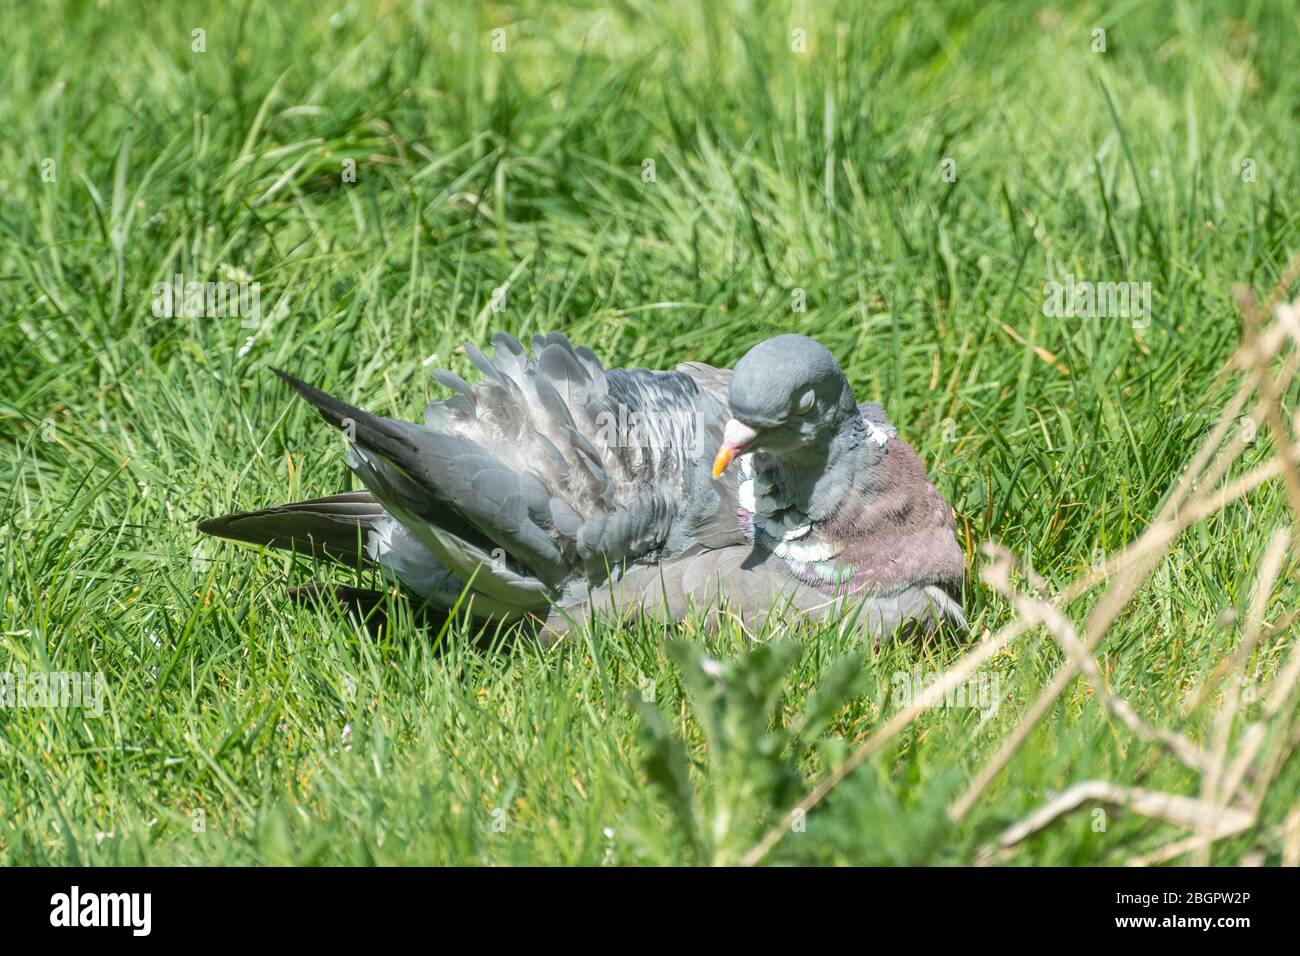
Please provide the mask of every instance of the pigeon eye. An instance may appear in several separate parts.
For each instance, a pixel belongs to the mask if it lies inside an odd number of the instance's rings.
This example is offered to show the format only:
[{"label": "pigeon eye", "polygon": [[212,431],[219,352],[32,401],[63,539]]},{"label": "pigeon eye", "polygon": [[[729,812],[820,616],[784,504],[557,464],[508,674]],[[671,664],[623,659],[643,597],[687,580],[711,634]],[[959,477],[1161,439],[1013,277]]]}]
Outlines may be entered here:
[{"label": "pigeon eye", "polygon": [[812,407],[815,401],[815,391],[810,389],[802,395],[797,403],[796,410],[797,414],[803,414],[809,411]]}]

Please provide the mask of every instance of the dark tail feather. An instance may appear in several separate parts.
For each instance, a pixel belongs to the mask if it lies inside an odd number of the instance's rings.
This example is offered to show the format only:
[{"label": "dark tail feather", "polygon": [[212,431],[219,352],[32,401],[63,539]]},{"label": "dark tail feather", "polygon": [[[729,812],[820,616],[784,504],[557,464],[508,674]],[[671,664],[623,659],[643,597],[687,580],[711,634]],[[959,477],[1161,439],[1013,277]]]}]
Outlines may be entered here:
[{"label": "dark tail feather", "polygon": [[206,519],[197,525],[198,531],[216,536],[249,543],[274,547],[334,560],[354,567],[367,562],[364,549],[366,531],[374,521],[386,512],[368,491],[355,491],[251,512],[242,512]]},{"label": "dark tail feather", "polygon": [[373,450],[394,462],[408,461],[416,452],[404,431],[414,427],[411,423],[389,420],[351,405],[279,369],[272,371],[312,404],[328,423],[347,432],[349,439],[362,446]]}]

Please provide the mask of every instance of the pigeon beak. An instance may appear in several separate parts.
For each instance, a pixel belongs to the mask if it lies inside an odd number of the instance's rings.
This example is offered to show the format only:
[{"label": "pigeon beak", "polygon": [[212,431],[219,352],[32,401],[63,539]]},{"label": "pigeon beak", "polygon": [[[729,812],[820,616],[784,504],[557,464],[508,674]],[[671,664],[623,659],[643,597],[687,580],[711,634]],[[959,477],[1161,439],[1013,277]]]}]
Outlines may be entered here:
[{"label": "pigeon beak", "polygon": [[736,455],[744,452],[746,448],[754,442],[758,434],[756,430],[734,419],[730,419],[726,424],[724,431],[723,442],[718,451],[714,461],[712,474],[715,480],[720,478]]}]

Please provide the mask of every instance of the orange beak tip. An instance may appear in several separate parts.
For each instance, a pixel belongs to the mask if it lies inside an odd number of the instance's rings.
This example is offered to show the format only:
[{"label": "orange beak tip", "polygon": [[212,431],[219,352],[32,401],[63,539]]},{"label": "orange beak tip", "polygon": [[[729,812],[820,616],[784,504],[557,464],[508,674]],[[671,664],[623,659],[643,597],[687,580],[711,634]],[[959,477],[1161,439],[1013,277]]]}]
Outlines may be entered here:
[{"label": "orange beak tip", "polygon": [[730,446],[725,444],[720,447],[714,460],[712,472],[714,480],[719,479],[734,458],[735,450]]}]

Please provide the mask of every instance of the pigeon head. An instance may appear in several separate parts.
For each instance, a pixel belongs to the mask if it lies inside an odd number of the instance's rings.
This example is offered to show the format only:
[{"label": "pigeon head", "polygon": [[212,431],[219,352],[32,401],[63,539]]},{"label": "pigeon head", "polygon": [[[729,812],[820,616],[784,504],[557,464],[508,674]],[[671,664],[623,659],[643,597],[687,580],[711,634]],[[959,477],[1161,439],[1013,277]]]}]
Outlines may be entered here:
[{"label": "pigeon head", "polygon": [[803,335],[787,334],[764,341],[750,350],[735,367],[728,394],[732,417],[725,426],[724,439],[713,465],[714,478],[720,477],[735,456],[750,451],[761,451],[793,465],[804,459],[825,459],[830,442],[844,423],[855,416],[857,407],[850,384],[832,354],[816,341]]}]

